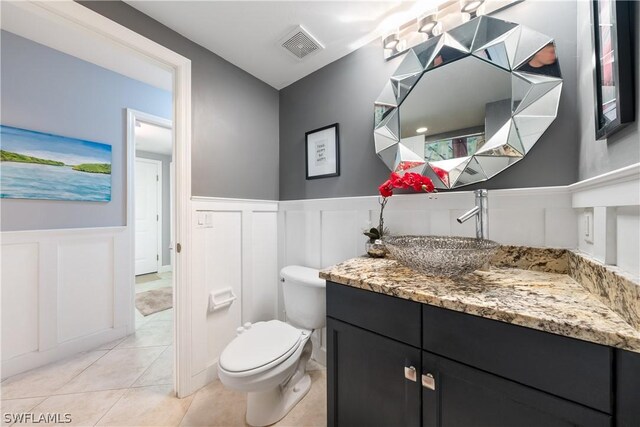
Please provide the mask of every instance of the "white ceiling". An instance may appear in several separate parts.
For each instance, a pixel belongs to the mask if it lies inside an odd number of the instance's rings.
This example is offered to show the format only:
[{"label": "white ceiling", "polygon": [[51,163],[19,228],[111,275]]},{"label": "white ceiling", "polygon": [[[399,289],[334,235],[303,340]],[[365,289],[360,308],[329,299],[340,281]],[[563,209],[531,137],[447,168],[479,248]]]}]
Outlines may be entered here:
[{"label": "white ceiling", "polygon": [[136,151],[142,151],[165,155],[172,156],[172,133],[171,129],[144,122],[139,121],[135,129],[135,145]]},{"label": "white ceiling", "polygon": [[[443,0],[403,1],[198,1],[156,1],[124,0],[130,5],[211,51],[277,89],[282,88],[336,60],[416,17],[422,12],[439,4]],[[280,46],[279,41],[299,24],[313,35],[325,48],[299,61]]]}]

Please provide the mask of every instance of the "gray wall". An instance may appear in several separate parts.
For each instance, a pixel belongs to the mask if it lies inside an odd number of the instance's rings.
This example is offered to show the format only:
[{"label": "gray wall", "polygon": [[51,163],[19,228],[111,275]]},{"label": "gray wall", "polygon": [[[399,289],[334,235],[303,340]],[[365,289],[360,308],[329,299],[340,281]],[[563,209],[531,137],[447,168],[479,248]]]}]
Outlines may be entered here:
[{"label": "gray wall", "polygon": [[169,247],[171,238],[170,233],[170,170],[171,156],[136,150],[136,156],[142,158],[162,161],[162,244],[161,263],[163,266],[171,264]]},{"label": "gray wall", "polygon": [[640,21],[640,2],[631,2],[636,23],[633,37],[635,62],[636,120],[625,128],[612,136],[607,140],[595,141],[595,134],[594,91],[593,82],[592,53],[593,51],[590,21],[590,2],[578,2],[578,48],[579,90],[578,95],[579,117],[579,141],[580,145],[579,162],[579,179],[587,179],[640,161],[640,32],[638,28]]},{"label": "gray wall", "polygon": [[278,200],[278,150],[279,138],[278,115],[278,91],[216,55],[126,4],[119,1],[82,1],[83,5],[192,60],[192,192],[194,196],[206,196]]},{"label": "gray wall", "polygon": [[27,129],[105,143],[112,146],[112,199],[109,203],[93,202],[55,201],[4,199],[0,202],[1,226],[2,231],[114,226],[126,225],[126,161],[125,138],[126,117],[125,108],[132,108],[162,117],[172,118],[172,97],[170,93],[129,78],[28,40],[3,30],[1,36],[1,89],[0,106],[2,113],[2,124]]},{"label": "gray wall", "polygon": [[[280,91],[280,169],[280,200],[372,195],[377,193],[377,188],[388,176],[389,172],[375,154],[373,143],[373,103],[398,63],[383,61],[381,42],[377,40],[296,82]],[[578,152],[576,107],[576,1],[542,2],[527,1],[516,5],[494,16],[526,25],[555,39],[565,83],[559,109],[559,116],[525,159],[489,181],[478,186],[489,189],[562,185],[575,182],[578,176]],[[341,177],[305,181],[304,132],[339,121],[341,133]]]}]

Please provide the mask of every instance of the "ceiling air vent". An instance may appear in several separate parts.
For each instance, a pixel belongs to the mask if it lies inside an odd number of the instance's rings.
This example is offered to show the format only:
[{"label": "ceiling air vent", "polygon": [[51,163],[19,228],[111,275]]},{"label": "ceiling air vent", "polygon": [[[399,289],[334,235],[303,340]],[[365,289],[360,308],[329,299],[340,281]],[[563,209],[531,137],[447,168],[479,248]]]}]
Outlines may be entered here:
[{"label": "ceiling air vent", "polygon": [[298,26],[284,37],[282,39],[280,43],[284,48],[298,59],[300,60],[307,56],[324,48],[313,36],[300,26]]}]

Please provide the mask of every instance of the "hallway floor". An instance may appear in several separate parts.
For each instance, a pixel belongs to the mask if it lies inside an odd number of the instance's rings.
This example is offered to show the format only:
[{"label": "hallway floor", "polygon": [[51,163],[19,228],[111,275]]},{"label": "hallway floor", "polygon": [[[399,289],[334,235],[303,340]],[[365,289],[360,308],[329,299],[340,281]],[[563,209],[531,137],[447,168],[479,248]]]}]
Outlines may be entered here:
[{"label": "hallway floor", "polygon": [[[99,426],[245,426],[246,395],[225,389],[220,382],[216,380],[185,399],[176,399],[173,394],[173,308],[144,317],[136,311],[136,333],[91,351],[8,378],[1,383],[2,425],[12,425],[5,423],[5,414],[33,413],[35,417],[44,414],[70,414],[72,422],[64,425]],[[313,383],[311,391],[278,426],[324,426],[326,422],[326,377],[324,368],[311,361],[309,368]],[[159,280],[136,284],[136,292],[167,286],[167,275]],[[13,425],[44,425],[19,423]]]}]

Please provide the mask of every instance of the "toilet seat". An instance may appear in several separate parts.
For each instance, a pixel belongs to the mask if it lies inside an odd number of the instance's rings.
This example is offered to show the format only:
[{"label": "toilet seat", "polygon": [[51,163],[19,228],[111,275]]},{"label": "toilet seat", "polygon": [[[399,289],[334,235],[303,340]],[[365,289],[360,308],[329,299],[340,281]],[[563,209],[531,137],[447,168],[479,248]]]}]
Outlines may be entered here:
[{"label": "toilet seat", "polygon": [[228,376],[241,377],[253,375],[263,372],[281,363],[292,355],[298,348],[304,336],[302,331],[286,323],[276,320],[257,323],[234,339],[223,351],[219,360],[219,366]]}]

